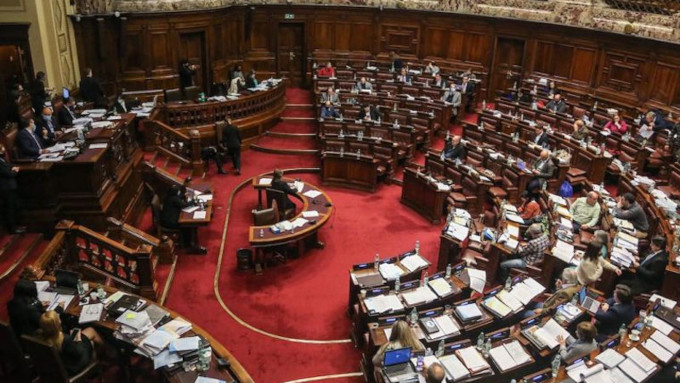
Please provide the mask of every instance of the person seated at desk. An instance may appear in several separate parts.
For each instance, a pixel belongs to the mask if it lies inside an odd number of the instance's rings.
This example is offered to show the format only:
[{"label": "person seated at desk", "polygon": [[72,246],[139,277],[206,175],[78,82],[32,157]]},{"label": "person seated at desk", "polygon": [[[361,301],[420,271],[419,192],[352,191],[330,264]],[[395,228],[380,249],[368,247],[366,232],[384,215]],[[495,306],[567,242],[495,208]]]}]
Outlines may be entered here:
[{"label": "person seated at desk", "polygon": [[540,188],[547,183],[547,180],[553,176],[555,170],[555,166],[551,157],[550,151],[543,149],[533,165],[531,170],[534,175],[533,179],[527,184],[527,189],[531,194],[535,194],[538,190]]},{"label": "person seated at desk", "polygon": [[367,81],[366,77],[361,77],[360,81],[357,84],[357,89],[362,90],[372,90],[372,84],[368,81]]},{"label": "person seated at desk", "polygon": [[383,344],[372,358],[373,365],[378,373],[383,364],[385,351],[409,347],[411,348],[412,352],[424,351],[425,349],[424,345],[417,337],[406,321],[402,320],[399,320],[391,326],[391,333],[387,343]]},{"label": "person seated at desk", "polygon": [[16,177],[21,168],[12,165],[6,159],[6,150],[4,145],[0,143],[0,206],[5,227],[8,234],[20,234],[26,231],[26,227],[17,227],[16,223],[20,202],[17,191],[18,185]]},{"label": "person seated at desk", "polygon": [[335,77],[335,70],[333,67],[331,62],[327,62],[325,66],[317,70],[317,72],[318,76],[323,77]]},{"label": "person seated at desk", "polygon": [[464,145],[462,142],[461,136],[452,136],[449,142],[446,143],[444,148],[442,152],[444,158],[456,161],[458,160],[462,162],[465,161],[466,155],[466,150]]},{"label": "person seated at desk", "polygon": [[362,107],[362,109],[359,114],[359,120],[368,121],[376,121],[380,118],[380,114],[378,110],[374,107],[368,104],[367,104]]},{"label": "person seated at desk", "polygon": [[240,77],[236,77],[231,80],[230,85],[228,92],[230,94],[239,94],[241,89],[245,86],[245,81]]},{"label": "person seated at desk", "polygon": [[476,80],[477,78],[470,68],[467,69],[467,70],[461,73],[462,78],[463,77],[467,77],[471,80]]},{"label": "person seated at desk", "polygon": [[283,173],[280,169],[274,170],[271,186],[272,189],[281,191],[285,193],[284,204],[285,204],[284,209],[295,208],[295,204],[287,197],[290,195],[304,203],[303,198],[298,195],[296,190],[290,187],[288,183],[282,180]]},{"label": "person seated at desk", "polygon": [[581,120],[576,120],[573,124],[573,130],[572,137],[577,140],[585,140],[589,135],[589,130],[585,123]]},{"label": "person seated at desk", "polygon": [[620,283],[629,287],[633,295],[651,292],[659,289],[662,285],[669,256],[666,250],[666,239],[662,236],[656,236],[651,240],[650,247],[650,253],[641,262],[638,258],[633,262],[632,267],[636,270],[634,274],[624,276],[620,281]]},{"label": "person seated at desk", "polygon": [[550,99],[554,98],[555,95],[560,93],[561,92],[557,89],[556,84],[554,81],[550,81],[548,85],[545,89],[545,91]]},{"label": "person seated at desk", "polygon": [[162,208],[160,214],[160,223],[162,227],[181,231],[181,239],[184,245],[186,245],[190,237],[190,233],[188,229],[182,228],[179,223],[179,218],[183,208],[190,206],[186,199],[184,188],[177,185],[172,185],[164,198]]},{"label": "person seated at desk", "polygon": [[238,78],[240,78],[244,83],[245,81],[245,77],[243,73],[242,65],[239,64],[235,66],[234,69],[231,74],[231,78],[232,80]]},{"label": "person seated at desk", "polygon": [[390,56],[392,60],[392,71],[400,72],[403,66],[403,62],[399,57],[393,50],[390,54]]},{"label": "person seated at desk", "polygon": [[77,328],[72,330],[69,335],[65,335],[62,330],[62,324],[59,315],[54,311],[47,311],[41,315],[39,322],[40,326],[39,338],[52,347],[56,348],[59,352],[62,362],[69,376],[72,376],[77,374],[90,364],[94,356],[94,348],[95,344],[99,348],[104,345],[102,338],[93,328],[89,327],[82,330]]},{"label": "person seated at desk", "polygon": [[525,319],[544,312],[552,310],[572,300],[572,299],[580,290],[582,286],[578,282],[576,270],[572,267],[568,267],[562,270],[561,278],[555,281],[555,285],[556,291],[543,302],[530,303],[531,306],[533,303],[533,308],[525,310],[521,315],[522,319]]},{"label": "person seated at desk", "polygon": [[452,104],[452,114],[458,114],[458,109],[461,104],[462,100],[462,96],[455,83],[451,83],[446,91],[442,97],[442,101],[448,102],[448,103]]},{"label": "person seated at desk", "polygon": [[445,89],[447,84],[446,85],[446,81],[442,78],[441,74],[437,73],[434,77],[433,87],[438,88]]},{"label": "person seated at desk", "polygon": [[588,245],[581,259],[577,268],[577,274],[579,283],[584,286],[593,284],[599,280],[605,268],[606,269],[612,271],[620,276],[622,272],[619,268],[612,264],[601,256],[602,242],[597,238],[593,238]]},{"label": "person seated at desk", "polygon": [[435,63],[435,62],[432,61],[431,60],[424,70],[424,73],[429,73],[433,76],[439,75],[440,69]]},{"label": "person seated at desk", "polygon": [[506,260],[500,263],[500,275],[501,281],[505,281],[509,274],[511,268],[524,269],[529,265],[535,265],[541,263],[544,257],[544,252],[550,245],[550,237],[543,232],[540,224],[532,224],[527,230],[527,235],[531,238],[529,242],[518,250],[516,254],[517,258]]},{"label": "person seated at desk", "polygon": [[474,102],[474,98],[475,84],[470,81],[469,75],[464,75],[461,83],[459,87],[461,94],[465,95],[466,99],[466,111],[470,112]]},{"label": "person seated at desk", "polygon": [[566,339],[560,335],[556,338],[560,346],[559,350],[559,354],[564,362],[568,364],[581,357],[589,354],[598,348],[598,344],[596,340],[597,334],[597,330],[595,326],[589,322],[580,322],[576,328],[576,339],[570,336],[570,337]]},{"label": "person seated at desk", "polygon": [[61,133],[57,125],[57,121],[53,114],[52,108],[48,107],[44,107],[42,110],[41,116],[37,119],[36,124],[36,135],[40,137],[43,147],[48,147],[54,145],[57,136]]},{"label": "person seated at desk", "polygon": [[425,379],[425,383],[442,383],[446,377],[445,369],[438,363],[433,363],[427,367],[423,372]]},{"label": "person seated at desk", "polygon": [[410,84],[412,79],[410,74],[407,73],[406,68],[401,68],[400,73],[397,77],[397,81],[400,82],[407,83],[405,84]]},{"label": "person seated at desk", "polygon": [[321,109],[320,117],[324,119],[327,118],[339,118],[340,116],[338,112],[331,103],[332,102],[327,100]]},{"label": "person seated at desk", "polygon": [[326,92],[322,93],[321,96],[321,102],[324,103],[329,102],[332,104],[336,105],[340,103],[339,98],[337,94],[332,86],[329,86]]},{"label": "person seated at desk", "polygon": [[[33,281],[22,278],[19,279],[14,287],[14,294],[12,299],[7,304],[7,308],[10,324],[17,336],[26,335],[34,335],[39,330],[40,326],[39,322],[41,316],[45,311],[45,305],[38,300],[38,294],[36,285]],[[55,309],[59,312],[64,311],[60,305]]]},{"label": "person seated at desk", "polygon": [[613,210],[614,217],[630,221],[632,224],[635,230],[634,236],[638,238],[646,238],[649,227],[648,219],[643,209],[635,199],[632,193],[625,193],[624,195],[617,198],[617,207]]},{"label": "person seated at desk", "polygon": [[613,293],[613,297],[606,300],[595,314],[596,324],[598,331],[598,341],[602,341],[608,337],[617,333],[622,325],[628,326],[636,316],[636,310],[633,304],[633,298],[629,286],[618,284]]},{"label": "person seated at desk", "polygon": [[601,208],[598,202],[599,194],[593,190],[587,193],[586,197],[577,198],[571,205],[569,209],[572,216],[573,229],[576,234],[582,229],[587,229],[596,225],[599,221]]},{"label": "person seated at desk", "polygon": [[675,383],[680,382],[680,357],[676,357],[674,361],[671,361],[668,365],[664,366],[660,372],[654,376],[655,383]]},{"label": "person seated at desk", "polygon": [[76,103],[75,98],[71,97],[64,100],[64,104],[59,110],[57,114],[57,121],[59,126],[64,127],[73,125],[73,121],[77,118],[75,112]]},{"label": "person seated at desk", "polygon": [[613,115],[611,120],[607,122],[603,128],[604,131],[608,131],[614,133],[621,134],[625,134],[628,128],[626,122],[621,119],[620,115],[617,113]]},{"label": "person seated at desk", "polygon": [[527,191],[523,191],[520,197],[521,201],[520,205],[517,209],[521,217],[526,225],[532,224],[536,218],[540,217],[542,213],[541,208],[537,201],[538,195],[530,195]]},{"label": "person seated at desk", "polygon": [[541,146],[542,148],[547,149],[549,145],[549,126],[544,124],[541,128],[541,129],[534,139],[534,143],[537,145]]},{"label": "person seated at desk", "polygon": [[98,108],[101,107],[107,107],[107,104],[103,89],[100,83],[97,79],[93,77],[92,68],[85,68],[84,72],[86,76],[82,78],[79,85],[80,95],[85,102],[90,102],[94,103],[94,106]]},{"label": "person seated at desk", "polygon": [[561,95],[560,93],[556,93],[550,102],[546,105],[546,109],[554,113],[565,113],[567,109],[567,104],[562,100]]},{"label": "person seated at desk", "polygon": [[37,159],[42,154],[48,152],[43,147],[40,137],[37,137],[35,121],[30,117],[29,119],[23,119],[21,124],[22,128],[17,134],[16,140],[16,144],[18,152],[18,157],[21,159]]},{"label": "person seated at desk", "polygon": [[252,69],[246,77],[246,87],[249,88],[254,88],[258,86],[258,81],[256,77],[256,73],[254,69]]},{"label": "person seated at desk", "polygon": [[127,113],[133,108],[139,106],[139,102],[136,100],[127,101],[122,93],[120,93],[117,98],[114,104],[113,110],[117,113]]}]

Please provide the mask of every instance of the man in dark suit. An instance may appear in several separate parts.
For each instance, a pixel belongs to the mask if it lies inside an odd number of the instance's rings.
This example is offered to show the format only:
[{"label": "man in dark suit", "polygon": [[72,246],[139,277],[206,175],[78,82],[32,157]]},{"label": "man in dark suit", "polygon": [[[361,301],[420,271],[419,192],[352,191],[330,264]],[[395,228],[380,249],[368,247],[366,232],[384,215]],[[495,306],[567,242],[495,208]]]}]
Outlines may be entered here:
[{"label": "man in dark suit", "polygon": [[547,148],[549,144],[549,140],[548,142],[549,136],[548,132],[549,126],[547,125],[543,125],[538,135],[535,137],[534,142],[535,144],[540,146],[544,148]]},{"label": "man in dark suit", "polygon": [[73,125],[73,121],[77,118],[75,114],[75,107],[76,103],[74,98],[70,97],[64,101],[64,105],[61,107],[57,113],[57,122],[60,127],[71,126]]},{"label": "man in dark suit", "polygon": [[256,78],[256,73],[254,69],[252,69],[246,77],[246,87],[248,88],[252,88],[257,87],[258,83],[257,79]]},{"label": "man in dark suit", "polygon": [[186,88],[194,85],[194,80],[193,78],[196,73],[196,66],[191,64],[185,59],[180,62],[178,73],[179,72],[180,87],[183,91]]},{"label": "man in dark suit", "polygon": [[226,125],[222,129],[222,144],[226,149],[232,158],[235,174],[240,175],[241,162],[240,157],[241,145],[242,139],[241,141],[240,130],[236,126],[232,124],[231,118],[227,117],[225,121]]},{"label": "man in dark suit", "polygon": [[474,83],[470,82],[467,75],[462,78],[462,82],[460,86],[460,91],[465,97],[466,111],[471,112],[473,107],[474,99],[474,93],[475,87]]},{"label": "man in dark suit", "polygon": [[634,274],[624,276],[619,283],[626,285],[630,288],[632,294],[636,295],[653,291],[659,289],[662,285],[669,256],[666,250],[666,239],[662,236],[656,236],[651,240],[650,247],[650,253],[641,262],[638,258],[633,262],[632,267],[636,270]]},{"label": "man in dark suit", "polygon": [[555,168],[553,161],[548,150],[544,149],[534,163],[531,170],[535,177],[527,184],[527,190],[532,194],[538,191],[547,181],[547,180],[553,176]]},{"label": "man in dark suit", "polygon": [[368,104],[367,104],[362,107],[362,109],[359,114],[359,118],[360,120],[371,121],[376,121],[379,119],[380,115],[378,111],[372,106]]},{"label": "man in dark suit", "polygon": [[443,151],[444,157],[455,161],[457,160],[464,161],[466,157],[466,150],[462,142],[460,136],[453,136],[450,142],[451,143],[447,143]]},{"label": "man in dark suit", "polygon": [[556,93],[551,101],[546,105],[546,109],[551,112],[556,113],[565,113],[567,109],[567,105],[561,97],[561,93]]},{"label": "man in dark suit", "polygon": [[22,119],[22,129],[17,134],[15,143],[17,147],[19,158],[26,159],[37,159],[41,154],[46,152],[41,142],[41,138],[37,136],[35,132],[36,128],[35,123],[33,119]]},{"label": "man in dark suit", "polygon": [[598,341],[606,339],[609,336],[616,334],[622,325],[628,326],[636,315],[636,310],[633,304],[633,297],[628,286],[622,285],[617,285],[614,291],[613,296],[606,301],[595,314],[595,318],[597,322],[598,336]]},{"label": "man in dark suit", "polygon": [[0,196],[1,206],[3,213],[5,227],[8,233],[21,233],[25,231],[25,228],[16,226],[16,218],[19,206],[19,199],[17,193],[18,184],[16,178],[19,168],[9,163],[6,159],[6,150],[4,145],[0,144]]},{"label": "man in dark suit", "polygon": [[437,73],[435,76],[433,84],[433,87],[438,88],[445,89],[446,87],[446,82],[443,78],[442,80],[441,74]]},{"label": "man in dark suit", "polygon": [[49,100],[49,94],[45,87],[46,76],[44,72],[40,71],[41,72],[37,72],[35,80],[31,84],[29,93],[31,97],[33,109],[37,113],[43,109],[45,102]]},{"label": "man in dark suit", "polygon": [[41,138],[41,142],[43,147],[48,147],[54,145],[57,136],[57,132],[59,131],[56,118],[54,117],[52,109],[48,107],[44,107],[42,110],[42,114],[37,118],[36,125],[36,135]]},{"label": "man in dark suit", "polygon": [[390,55],[392,59],[392,67],[395,72],[400,72],[403,67],[403,62],[399,57],[393,50],[390,54]]},{"label": "man in dark suit", "polygon": [[277,168],[273,173],[273,177],[271,185],[272,189],[281,191],[286,194],[284,202],[285,204],[284,209],[295,208],[295,204],[288,198],[289,195],[300,200],[303,203],[303,199],[297,193],[297,191],[289,186],[288,183],[282,180],[283,172]]},{"label": "man in dark suit", "polygon": [[79,85],[80,89],[80,95],[84,101],[94,103],[94,106],[98,108],[106,108],[107,106],[106,99],[102,87],[100,83],[97,79],[93,77],[92,69],[88,68],[85,68],[85,77],[82,78]]},{"label": "man in dark suit", "polygon": [[180,230],[182,243],[183,246],[188,246],[191,238],[191,229],[181,227],[179,223],[179,219],[182,209],[186,208],[189,204],[186,199],[185,188],[178,185],[172,185],[166,196],[164,197],[159,219],[161,226],[166,228]]}]

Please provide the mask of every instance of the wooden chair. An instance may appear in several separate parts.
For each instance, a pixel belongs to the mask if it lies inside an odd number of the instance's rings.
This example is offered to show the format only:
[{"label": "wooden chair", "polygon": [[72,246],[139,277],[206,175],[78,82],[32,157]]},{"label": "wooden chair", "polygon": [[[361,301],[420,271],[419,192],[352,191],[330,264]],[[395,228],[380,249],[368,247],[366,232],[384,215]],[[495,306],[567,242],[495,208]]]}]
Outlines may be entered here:
[{"label": "wooden chair", "polygon": [[266,209],[258,210],[254,209],[252,210],[253,220],[255,226],[261,226],[270,225],[280,222],[278,205],[276,200],[271,200],[270,208]]},{"label": "wooden chair", "polygon": [[172,237],[176,244],[182,241],[178,241],[180,234],[180,230],[171,228],[163,227],[160,222],[160,216],[162,209],[162,205],[159,196],[156,194],[154,194],[151,201],[152,215],[152,221],[153,225],[156,230],[156,236],[160,238],[165,235]]},{"label": "wooden chair", "polygon": [[36,338],[26,335],[22,335],[21,339],[24,346],[34,362],[34,370],[40,378],[40,383],[72,383],[83,382],[95,375],[99,375],[99,380],[103,382],[102,370],[95,356],[92,360],[81,372],[73,376],[68,376],[57,349],[47,344]]},{"label": "wooden chair", "polygon": [[4,377],[12,377],[18,379],[18,382],[30,382],[31,375],[27,358],[24,354],[15,333],[8,323],[0,320],[0,369]]},{"label": "wooden chair", "polygon": [[164,92],[164,98],[166,103],[177,101],[181,101],[183,99],[181,90],[179,88],[176,88],[172,89],[165,89]]},{"label": "wooden chair", "polygon": [[289,219],[295,215],[295,208],[286,208],[286,196],[284,192],[275,189],[267,188],[266,193],[267,204],[268,208],[272,208],[274,201],[277,204],[280,217],[283,219]]}]

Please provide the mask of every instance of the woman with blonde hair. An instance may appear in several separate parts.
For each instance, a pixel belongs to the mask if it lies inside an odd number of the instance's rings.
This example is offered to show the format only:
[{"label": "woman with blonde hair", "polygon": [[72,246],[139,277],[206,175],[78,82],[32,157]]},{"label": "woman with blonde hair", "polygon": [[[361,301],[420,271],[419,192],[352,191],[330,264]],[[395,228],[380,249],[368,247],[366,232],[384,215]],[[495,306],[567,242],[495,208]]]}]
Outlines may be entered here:
[{"label": "woman with blonde hair", "polygon": [[388,342],[381,347],[372,359],[373,365],[378,369],[382,367],[385,351],[408,347],[410,347],[413,352],[425,350],[425,347],[415,335],[408,323],[403,320],[399,320],[392,325]]},{"label": "woman with blonde hair", "polygon": [[40,318],[39,323],[40,329],[39,336],[44,342],[58,350],[65,368],[69,376],[75,375],[84,369],[91,361],[94,356],[93,342],[102,346],[103,341],[97,332],[91,328],[87,328],[81,331],[80,329],[74,329],[69,335],[65,335],[62,330],[62,326],[59,314],[54,311],[46,311]]}]

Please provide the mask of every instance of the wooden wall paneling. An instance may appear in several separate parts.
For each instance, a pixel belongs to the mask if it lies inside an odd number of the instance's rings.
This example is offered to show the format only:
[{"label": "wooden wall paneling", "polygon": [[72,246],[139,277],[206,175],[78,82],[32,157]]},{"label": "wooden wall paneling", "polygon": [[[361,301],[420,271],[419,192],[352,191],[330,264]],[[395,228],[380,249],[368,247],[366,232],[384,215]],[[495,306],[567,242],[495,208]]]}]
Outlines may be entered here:
[{"label": "wooden wall paneling", "polygon": [[445,57],[450,60],[454,60],[465,61],[465,33],[460,31],[455,31],[453,30],[448,32],[448,38],[447,51]]},{"label": "wooden wall paneling", "polygon": [[350,24],[346,23],[340,24],[341,23],[336,24],[331,21],[325,20],[318,20],[310,25],[310,43],[315,49],[324,50],[349,50],[349,39],[344,34],[338,34],[338,28],[342,25],[345,29],[346,35],[349,35]]},{"label": "wooden wall paneling", "polygon": [[336,42],[340,35],[340,37],[349,35],[348,46],[342,47],[346,50],[356,51],[373,52],[374,48],[370,36],[374,35],[373,31],[374,27],[372,23],[368,22],[358,21],[356,22],[352,22],[349,32],[342,30],[338,30],[338,24],[336,24]]},{"label": "wooden wall paneling", "polygon": [[672,105],[677,103],[675,99],[678,86],[678,73],[680,70],[680,65],[657,61],[655,65],[655,69],[649,83],[648,91],[649,99],[664,104]]},{"label": "wooden wall paneling", "polygon": [[553,51],[553,75],[559,78],[569,79],[571,74],[571,65],[573,58],[574,51],[574,47],[572,46],[560,44],[555,44]]},{"label": "wooden wall paneling", "polygon": [[572,81],[586,85],[590,85],[595,73],[596,68],[597,66],[598,54],[596,49],[585,47],[575,47],[573,58],[571,65],[570,76]]},{"label": "wooden wall paneling", "polygon": [[419,56],[419,41],[420,29],[419,25],[409,25],[405,24],[382,24],[382,27],[380,35],[382,52],[388,53],[393,51],[401,55],[410,56]]},{"label": "wooden wall paneling", "polygon": [[421,44],[421,53],[423,57],[446,57],[448,40],[448,32],[446,28],[440,27],[425,27],[423,31]]},{"label": "wooden wall paneling", "polygon": [[514,75],[521,73],[524,61],[526,40],[515,37],[497,36],[494,51],[494,60],[492,72],[490,79],[490,85],[487,93],[487,97],[491,97],[495,94],[497,90],[505,90],[512,86],[515,79],[513,76],[508,76],[508,71]]},{"label": "wooden wall paneling", "polygon": [[538,40],[534,43],[533,58],[534,58],[532,70],[536,72],[548,75],[553,75],[553,56],[554,42]]},{"label": "wooden wall paneling", "polygon": [[465,36],[463,45],[465,53],[464,61],[472,63],[477,63],[488,68],[490,64],[490,60],[492,49],[492,41],[489,35],[485,33],[481,33],[467,32]]}]

